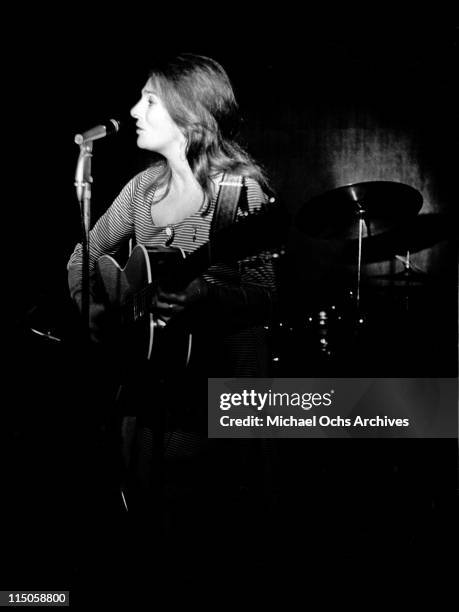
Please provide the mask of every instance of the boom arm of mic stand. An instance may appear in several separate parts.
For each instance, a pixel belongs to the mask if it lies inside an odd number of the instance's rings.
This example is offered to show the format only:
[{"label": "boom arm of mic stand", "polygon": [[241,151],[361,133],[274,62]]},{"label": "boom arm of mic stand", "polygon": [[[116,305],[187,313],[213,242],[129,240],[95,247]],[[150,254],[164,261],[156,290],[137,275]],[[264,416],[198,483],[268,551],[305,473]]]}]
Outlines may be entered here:
[{"label": "boom arm of mic stand", "polygon": [[87,341],[89,341],[90,335],[90,311],[89,307],[90,303],[89,264],[89,245],[90,239],[89,235],[91,220],[91,209],[90,205],[91,197],[91,187],[92,181],[91,172],[92,142],[88,142],[80,145],[80,152],[77,164],[75,176],[76,195],[80,205],[80,213],[82,233],[82,313]]}]

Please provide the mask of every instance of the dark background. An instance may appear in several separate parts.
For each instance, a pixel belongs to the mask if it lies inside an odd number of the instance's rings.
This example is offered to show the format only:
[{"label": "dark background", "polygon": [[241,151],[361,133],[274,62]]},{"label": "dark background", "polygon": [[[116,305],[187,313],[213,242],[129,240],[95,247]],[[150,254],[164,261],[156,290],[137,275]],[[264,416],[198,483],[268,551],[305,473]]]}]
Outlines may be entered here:
[{"label": "dark background", "polygon": [[[29,328],[32,321],[68,340],[75,332],[74,313],[67,297],[65,265],[80,232],[73,182],[78,151],[72,136],[112,116],[125,117],[145,82],[150,57],[161,51],[189,51],[210,55],[222,63],[231,78],[245,118],[240,136],[255,157],[266,166],[283,206],[294,216],[313,197],[345,184],[374,180],[401,181],[417,189],[423,196],[422,214],[434,216],[432,224],[418,224],[412,260],[423,279],[416,286],[377,281],[374,275],[398,273],[402,267],[392,246],[364,265],[364,305],[369,329],[356,350],[347,333],[332,331],[335,348],[334,359],[322,361],[315,330],[303,327],[307,315],[334,305],[347,316],[350,289],[355,289],[355,261],[340,259],[340,246],[317,243],[292,225],[289,237],[289,258],[281,265],[283,320],[294,326],[296,342],[279,333],[275,347],[281,360],[276,373],[283,376],[311,376],[311,367],[321,366],[313,375],[414,376],[457,376],[457,244],[455,240],[457,197],[457,27],[447,22],[353,21],[330,25],[322,19],[276,18],[234,20],[234,28],[187,24],[185,15],[149,20],[140,10],[132,24],[121,19],[77,20],[43,11],[11,23],[15,35],[6,55],[11,83],[7,93],[8,177],[5,210],[8,304],[4,403],[4,532],[6,536],[2,588],[85,588],[101,565],[103,578],[110,582],[113,558],[122,570],[126,563],[119,540],[126,536],[110,477],[109,453],[100,430],[106,427],[106,405],[86,388],[102,364],[81,364],[71,342],[54,343],[31,336]],[[261,568],[312,550],[313,558],[388,557],[430,562],[447,558],[456,480],[457,440],[379,440],[285,440],[274,470],[274,513],[282,528],[276,528],[272,548],[268,539],[251,546],[241,539],[237,561],[249,569],[255,545]],[[93,165],[93,217],[98,218],[128,179],[146,165],[146,157],[136,149],[133,123],[127,123],[117,137],[95,143]]]},{"label": "dark background", "polygon": [[[395,22],[371,21],[325,24],[319,19],[298,23],[290,19],[247,21],[234,45],[234,31],[223,28],[219,34],[202,23],[203,37],[179,26],[175,37],[156,34],[134,22],[121,31],[119,20],[93,23],[89,32],[81,31],[73,20],[52,26],[40,15],[35,30],[23,34],[10,53],[25,52],[14,65],[11,104],[12,151],[11,184],[20,186],[12,192],[6,212],[17,265],[29,266],[31,252],[39,269],[24,282],[14,271],[10,280],[13,316],[21,315],[41,299],[59,304],[53,323],[66,327],[61,301],[66,299],[66,263],[80,232],[73,182],[78,151],[73,135],[113,116],[125,121],[118,137],[96,142],[93,161],[93,221],[102,214],[127,180],[148,164],[148,157],[135,147],[134,121],[128,116],[148,75],[149,58],[156,54],[186,50],[213,56],[225,66],[232,80],[244,118],[239,139],[266,168],[283,206],[291,216],[307,208],[310,199],[344,185],[366,181],[394,181],[413,186],[424,198],[420,213],[399,236],[363,246],[361,304],[366,320],[366,337],[361,339],[363,359],[355,355],[344,372],[349,357],[336,351],[336,363],[329,365],[330,373],[345,375],[455,375],[457,346],[456,333],[457,222],[456,189],[457,100],[454,77],[457,66],[457,28],[444,22]],[[324,309],[330,316],[329,324],[333,329],[333,305],[353,327],[351,291],[356,292],[357,254],[355,242],[317,240],[301,231],[293,221],[287,240],[289,256],[280,263],[284,292],[282,319],[293,324],[300,346],[291,345],[289,337],[278,340],[292,357],[281,366],[289,375],[310,371],[317,355],[305,353],[302,344],[313,344],[318,312]],[[401,283],[402,261],[409,247],[414,274],[410,283]],[[334,337],[340,346],[355,343],[338,327]],[[313,319],[312,330],[306,323],[310,315]]]}]

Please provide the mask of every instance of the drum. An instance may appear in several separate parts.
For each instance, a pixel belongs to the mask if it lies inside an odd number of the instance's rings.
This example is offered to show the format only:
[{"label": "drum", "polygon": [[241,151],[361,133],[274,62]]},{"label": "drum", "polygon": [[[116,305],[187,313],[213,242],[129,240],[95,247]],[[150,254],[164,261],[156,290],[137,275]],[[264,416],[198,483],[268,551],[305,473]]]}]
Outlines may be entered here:
[{"label": "drum", "polygon": [[326,377],[345,376],[365,335],[369,321],[369,317],[356,309],[353,291],[348,291],[339,299],[320,304],[295,317],[285,317],[273,324],[269,330],[271,341],[273,376],[286,377]]}]

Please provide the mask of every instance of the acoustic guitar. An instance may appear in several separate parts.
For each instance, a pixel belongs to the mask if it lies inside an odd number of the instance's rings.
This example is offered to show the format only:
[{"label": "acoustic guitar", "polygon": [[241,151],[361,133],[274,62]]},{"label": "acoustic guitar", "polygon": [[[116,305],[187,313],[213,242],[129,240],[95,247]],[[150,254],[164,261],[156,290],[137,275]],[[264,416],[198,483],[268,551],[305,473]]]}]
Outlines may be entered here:
[{"label": "acoustic guitar", "polygon": [[256,265],[280,257],[284,252],[282,244],[286,222],[284,214],[275,206],[251,214],[216,233],[212,240],[186,256],[180,249],[169,247],[149,247],[138,245],[134,247],[125,266],[121,267],[113,257],[106,255],[99,258],[96,267],[107,315],[104,335],[113,346],[131,359],[137,357],[152,361],[163,368],[184,367],[189,363],[192,347],[192,333],[178,320],[173,319],[166,325],[156,317],[152,309],[153,299],[158,286],[174,291],[182,289],[216,263],[232,263],[243,260],[245,266]]}]

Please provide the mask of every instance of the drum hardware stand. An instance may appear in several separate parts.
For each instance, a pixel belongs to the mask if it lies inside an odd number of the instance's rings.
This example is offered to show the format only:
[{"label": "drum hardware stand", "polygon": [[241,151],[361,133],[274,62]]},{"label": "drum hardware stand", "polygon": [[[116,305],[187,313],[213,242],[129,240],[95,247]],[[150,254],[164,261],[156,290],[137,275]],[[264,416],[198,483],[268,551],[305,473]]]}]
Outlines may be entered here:
[{"label": "drum hardware stand", "polygon": [[356,330],[357,334],[360,330],[360,326],[364,323],[364,318],[361,312],[360,304],[361,300],[360,292],[361,290],[361,277],[362,261],[363,239],[363,230],[365,225],[367,229],[367,235],[370,236],[369,227],[366,221],[366,217],[367,211],[359,201],[355,190],[351,187],[350,191],[352,199],[353,199],[357,207],[358,229],[358,246],[357,269],[356,303],[356,317],[355,321],[357,326]]},{"label": "drum hardware stand", "polygon": [[408,311],[409,309],[410,288],[416,280],[416,275],[424,275],[427,273],[411,262],[409,249],[408,251],[407,249],[405,257],[399,255],[395,255],[395,259],[399,261],[403,264],[404,268],[402,271],[394,275],[393,279],[403,280],[405,288],[405,295],[404,299],[405,303],[405,310]]},{"label": "drum hardware stand", "polygon": [[406,252],[406,258],[399,255],[395,255],[395,258],[400,261],[404,265],[404,269],[401,274],[407,275],[411,273],[418,273],[425,274],[425,271],[420,268],[415,264],[412,263],[410,257],[410,252],[408,249]]},{"label": "drum hardware stand", "polygon": [[356,302],[357,310],[357,314],[359,314],[360,306],[360,294],[361,276],[362,256],[363,234],[363,226],[365,222],[365,216],[366,212],[364,208],[357,202],[358,210],[359,227],[358,246],[358,252],[357,275]]}]

